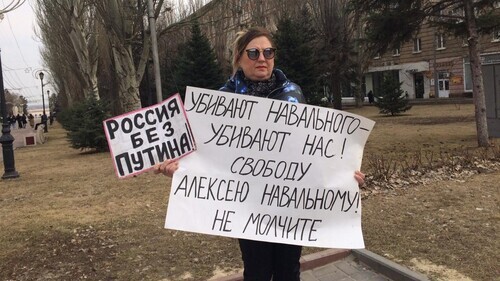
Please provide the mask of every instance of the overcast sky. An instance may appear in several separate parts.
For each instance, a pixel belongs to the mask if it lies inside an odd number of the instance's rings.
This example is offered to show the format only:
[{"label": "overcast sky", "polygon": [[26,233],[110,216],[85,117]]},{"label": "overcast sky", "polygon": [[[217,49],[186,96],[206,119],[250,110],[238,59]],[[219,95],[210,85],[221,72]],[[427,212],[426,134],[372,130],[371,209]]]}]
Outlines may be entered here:
[{"label": "overcast sky", "polygon": [[[33,8],[37,0],[26,0],[22,6],[12,11],[5,14],[3,20],[0,21],[0,45],[4,83],[4,87],[27,98],[31,108],[41,106],[42,102],[42,96],[41,85],[39,77],[35,77],[35,73],[43,69],[43,63],[40,56],[40,49],[42,46],[34,31],[37,26]],[[0,0],[0,10],[4,9],[7,5],[16,0]],[[47,105],[47,90],[53,91],[52,84],[44,85],[45,101]],[[180,4],[188,2],[187,0],[177,0],[172,3]],[[48,82],[48,78],[44,78],[44,84]],[[211,1],[206,0],[201,3],[207,3]]]},{"label": "overcast sky", "polygon": [[[17,9],[5,14],[3,20],[0,21],[0,45],[4,83],[4,87],[26,97],[30,106],[42,103],[41,83],[38,77],[35,78],[35,73],[43,68],[40,56],[40,41],[35,35],[34,29],[36,25],[35,17],[32,6],[36,0],[26,0],[24,4]],[[4,8],[13,0],[0,0],[0,9]],[[52,85],[44,85],[45,99],[47,99],[46,90],[52,91]],[[43,82],[47,82],[46,77]]]}]

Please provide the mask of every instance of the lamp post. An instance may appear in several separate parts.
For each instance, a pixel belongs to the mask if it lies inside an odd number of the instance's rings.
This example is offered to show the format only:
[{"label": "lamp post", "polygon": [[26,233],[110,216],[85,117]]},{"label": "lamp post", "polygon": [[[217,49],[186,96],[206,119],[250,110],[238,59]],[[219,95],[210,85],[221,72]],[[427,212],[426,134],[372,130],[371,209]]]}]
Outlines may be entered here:
[{"label": "lamp post", "polygon": [[48,117],[49,123],[51,126],[53,122],[52,115],[51,107],[50,94],[49,90],[47,90],[47,94],[48,106],[48,115],[49,113]]},{"label": "lamp post", "polygon": [[43,88],[44,84],[43,83],[44,73],[42,72],[39,73],[39,77],[41,81],[42,98],[43,112],[41,119],[41,123],[45,124],[44,125],[44,132],[48,132],[47,123],[47,116],[45,110],[44,93]]},{"label": "lamp post", "polygon": [[10,133],[10,125],[7,119],[7,115],[5,95],[4,91],[3,76],[2,66],[1,59],[1,49],[0,52],[0,103],[2,114],[3,121],[2,128],[2,135],[0,138],[0,143],[2,144],[2,148],[4,167],[4,173],[2,179],[16,178],[19,177],[19,173],[15,170],[15,161],[14,156],[13,145],[14,137]]},{"label": "lamp post", "polygon": [[50,92],[51,91],[47,90],[47,94],[48,106],[48,110],[49,116],[51,115],[50,100]]}]

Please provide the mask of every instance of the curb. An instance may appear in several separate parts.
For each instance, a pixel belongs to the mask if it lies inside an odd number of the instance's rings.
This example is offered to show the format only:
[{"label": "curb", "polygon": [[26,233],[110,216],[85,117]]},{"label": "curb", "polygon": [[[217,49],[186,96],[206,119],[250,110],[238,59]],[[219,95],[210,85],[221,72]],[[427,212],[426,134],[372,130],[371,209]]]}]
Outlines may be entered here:
[{"label": "curb", "polygon": [[365,249],[357,249],[351,251],[352,255],[361,263],[365,264],[376,272],[381,274],[393,280],[404,281],[430,281],[427,277],[417,272],[411,270],[407,268],[389,260],[381,256],[369,251]]},{"label": "curb", "polygon": [[325,265],[329,263],[343,259],[351,254],[351,250],[343,249],[329,249],[323,251],[311,254],[301,257],[300,261],[301,265],[301,271],[311,270],[311,269],[319,267]]},{"label": "curb", "polygon": [[[393,280],[404,281],[430,281],[425,275],[418,273],[365,249],[355,249],[351,250],[343,249],[329,249],[323,251],[307,255],[301,257],[300,261],[301,265],[301,271],[306,271],[314,269],[345,258],[351,255],[359,262],[366,265],[373,271]],[[216,279],[209,279],[212,281],[243,281],[243,276],[241,272]]]},{"label": "curb", "polygon": [[[322,266],[332,262],[340,260],[350,255],[352,250],[340,249],[329,249],[327,250],[307,255],[300,258],[301,267],[301,271],[310,270]],[[211,279],[211,281],[243,281],[243,277],[242,273],[239,273],[227,276],[216,279]]]}]

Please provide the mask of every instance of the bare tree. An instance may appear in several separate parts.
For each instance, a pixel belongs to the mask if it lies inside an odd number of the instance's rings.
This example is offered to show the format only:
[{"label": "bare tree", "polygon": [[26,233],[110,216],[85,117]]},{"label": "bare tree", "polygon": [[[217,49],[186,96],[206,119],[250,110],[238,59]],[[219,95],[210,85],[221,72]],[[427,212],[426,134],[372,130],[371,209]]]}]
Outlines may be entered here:
[{"label": "bare tree", "polygon": [[323,44],[325,59],[325,71],[324,75],[332,93],[334,109],[342,109],[342,85],[350,86],[349,80],[349,75],[352,75],[353,67],[352,55],[354,18],[348,12],[348,6],[349,0],[310,0],[311,9],[319,32],[323,40]]},{"label": "bare tree", "polygon": [[15,93],[12,91],[8,89],[4,89],[5,100],[6,104],[5,103],[7,115],[15,113],[14,112],[13,108],[19,106],[19,94]]},{"label": "bare tree", "polygon": [[[120,112],[128,112],[140,108],[139,85],[143,77],[147,61],[150,56],[150,36],[146,32],[143,40],[140,32],[142,29],[141,21],[144,20],[145,11],[138,11],[136,0],[109,0],[107,1],[94,1],[95,6],[106,30],[106,36],[110,42],[114,69],[118,84],[118,99],[120,103]],[[141,42],[140,56],[137,59],[134,54],[134,43]],[[164,0],[159,0],[157,4],[155,15],[157,18]]]},{"label": "bare tree", "polygon": [[80,78],[85,90],[84,92],[86,97],[92,96],[95,98],[99,98],[97,83],[97,71],[98,67],[97,60],[98,56],[97,49],[97,36],[95,20],[95,11],[92,6],[88,5],[84,0],[74,1],[71,5],[66,1],[62,1],[62,10],[69,12],[74,16],[69,16],[69,27],[68,34],[80,67],[82,77]]},{"label": "bare tree", "polygon": [[93,9],[86,0],[65,1],[61,0],[51,1],[47,0],[43,0],[37,3],[36,13],[40,29],[40,36],[44,45],[45,49],[42,53],[42,57],[53,73],[59,75],[55,80],[59,88],[63,89],[62,93],[68,95],[67,100],[70,105],[79,98],[73,94],[74,88],[66,84],[75,79],[78,81],[78,87],[82,89],[83,97],[92,97],[99,98],[97,83],[97,50],[95,26],[95,15]]},{"label": "bare tree", "polygon": [[274,0],[276,1],[271,1],[272,6],[271,7],[272,12],[271,14],[277,19],[283,18],[285,16],[294,19],[299,17],[301,10],[304,6],[307,6],[307,2],[306,2],[302,0]]},{"label": "bare tree", "polygon": [[355,81],[354,90],[355,103],[356,107],[362,107],[366,89],[362,86],[364,77],[367,72],[371,62],[371,59],[376,55],[376,51],[368,47],[368,43],[363,33],[363,27],[356,16],[353,24],[352,35],[352,45],[353,73],[353,80]]},{"label": "bare tree", "polygon": [[[194,22],[198,22],[202,31],[211,42],[219,62],[224,66],[224,70],[228,73],[230,72],[229,67],[230,63],[227,59],[227,49],[228,33],[233,20],[240,18],[227,14],[234,9],[234,5],[222,0],[214,0],[210,1],[198,0],[189,0],[186,5],[182,5],[177,1],[166,6],[165,12],[161,13],[158,21],[161,25],[159,33],[159,53],[163,66],[163,76],[166,77],[165,82],[169,81],[169,85],[163,85],[170,91],[179,91],[174,76],[173,78],[174,59],[178,54],[178,47],[185,42],[191,35],[191,27]],[[205,5],[206,1],[211,3]]]},{"label": "bare tree", "polygon": [[71,107],[76,103],[84,99],[83,88],[81,87],[75,70],[76,68],[67,63],[61,62],[66,59],[73,59],[69,62],[77,60],[69,56],[65,56],[62,51],[55,46],[50,45],[57,45],[57,43],[53,44],[45,40],[45,48],[41,52],[42,58],[48,68],[51,69],[52,78],[55,88],[57,88],[59,93],[58,98],[62,106],[67,107]]},{"label": "bare tree", "polygon": [[487,121],[486,108],[486,102],[484,88],[483,77],[479,52],[479,36],[475,11],[472,1],[468,0],[462,0],[465,17],[467,24],[467,30],[470,61],[472,76],[474,100],[475,109],[476,123],[478,145],[481,147],[486,147],[490,145]]},{"label": "bare tree", "polygon": [[11,0],[13,1],[8,1],[7,4],[6,4],[2,2],[2,5],[0,9],[0,22],[3,18],[3,14],[4,14],[18,8],[19,7],[26,1],[24,0]]}]

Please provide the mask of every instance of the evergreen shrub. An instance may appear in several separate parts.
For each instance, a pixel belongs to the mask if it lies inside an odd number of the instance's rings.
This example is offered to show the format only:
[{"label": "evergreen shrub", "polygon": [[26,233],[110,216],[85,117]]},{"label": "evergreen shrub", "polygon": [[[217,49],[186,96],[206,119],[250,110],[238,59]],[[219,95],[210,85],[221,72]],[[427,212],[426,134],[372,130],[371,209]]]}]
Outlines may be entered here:
[{"label": "evergreen shrub", "polygon": [[375,104],[379,109],[379,113],[384,114],[389,114],[393,115],[393,116],[411,109],[412,105],[409,105],[409,100],[404,94],[403,90],[401,90],[401,83],[391,76],[387,75],[389,76],[385,76],[381,84],[380,91],[380,95],[378,95]]},{"label": "evergreen shrub", "polygon": [[99,152],[108,150],[108,146],[102,122],[111,116],[108,109],[109,107],[107,103],[101,100],[98,100],[92,97],[68,109],[61,111],[58,116],[58,120],[68,132],[67,137],[70,142],[72,147],[83,150],[86,149],[93,149]]}]

